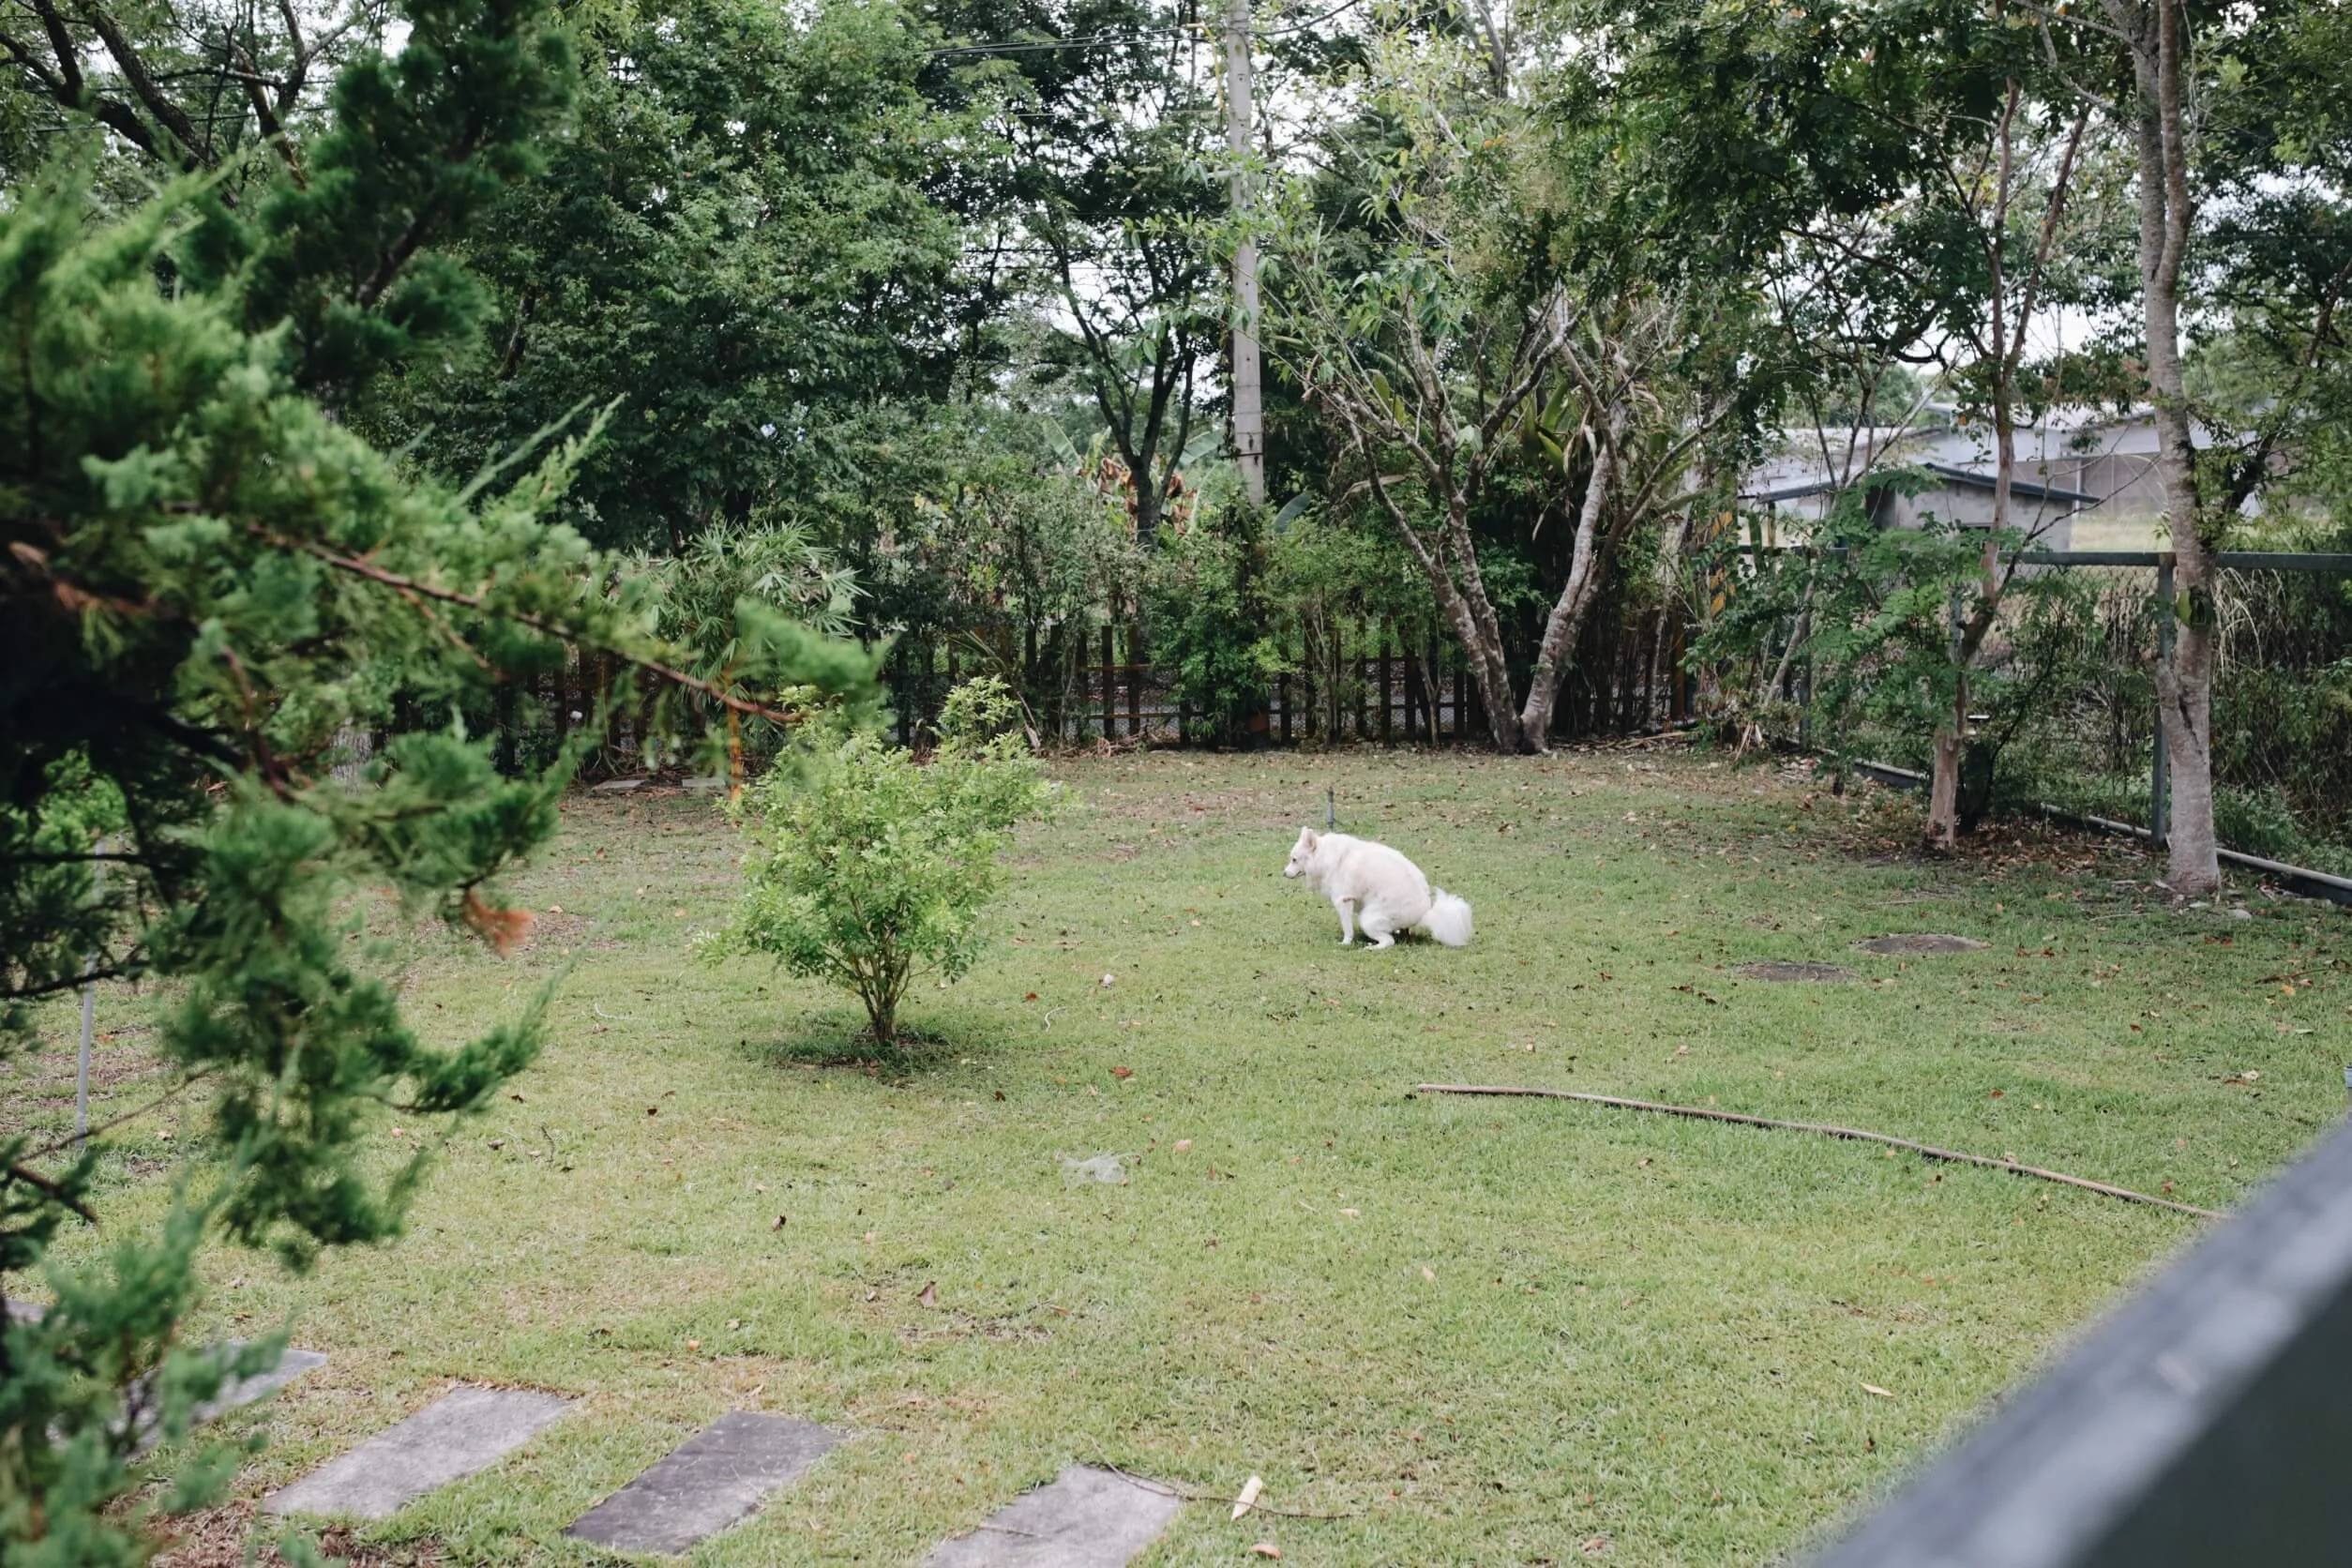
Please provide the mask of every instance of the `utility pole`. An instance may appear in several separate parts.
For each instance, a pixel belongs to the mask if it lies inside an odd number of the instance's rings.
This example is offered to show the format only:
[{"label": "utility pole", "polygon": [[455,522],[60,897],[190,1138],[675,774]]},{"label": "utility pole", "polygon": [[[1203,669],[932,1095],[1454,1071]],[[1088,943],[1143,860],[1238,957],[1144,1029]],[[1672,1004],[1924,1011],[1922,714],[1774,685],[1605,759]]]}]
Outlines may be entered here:
[{"label": "utility pole", "polygon": [[1232,265],[1232,315],[1230,332],[1230,390],[1232,401],[1232,443],[1251,505],[1262,505],[1266,500],[1260,354],[1256,329],[1259,314],[1258,252],[1254,237],[1245,230],[1251,194],[1247,169],[1254,118],[1249,0],[1228,0],[1225,39],[1229,151],[1233,162],[1230,200],[1233,215],[1243,231],[1237,237]]}]

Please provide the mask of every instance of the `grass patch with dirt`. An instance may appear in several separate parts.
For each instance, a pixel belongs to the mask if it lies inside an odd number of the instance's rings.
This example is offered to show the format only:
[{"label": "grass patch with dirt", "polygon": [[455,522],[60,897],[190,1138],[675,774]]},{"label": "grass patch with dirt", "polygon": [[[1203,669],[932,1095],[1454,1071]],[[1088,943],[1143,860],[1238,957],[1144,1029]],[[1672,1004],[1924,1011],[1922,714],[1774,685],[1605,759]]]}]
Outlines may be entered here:
[{"label": "grass patch with dirt", "polygon": [[[2254,894],[2180,912],[2148,895],[2148,864],[2129,850],[2026,831],[1942,862],[1912,856],[1909,802],[1834,799],[1802,778],[1638,750],[1515,761],[1449,755],[1143,756],[1062,764],[1078,807],[1021,838],[997,949],[967,982],[909,998],[921,1048],[879,1063],[857,1045],[855,1005],[748,961],[701,966],[689,942],[729,912],[737,848],[709,800],[669,794],[575,799],[561,840],[513,889],[540,916],[533,947],[504,962],[434,932],[398,935],[411,1018],[452,1037],[511,1013],[565,967],[542,1062],[446,1148],[398,1246],[330,1258],[307,1279],[225,1247],[210,1259],[206,1333],[279,1323],[333,1359],[259,1416],[273,1439],[237,1484],[248,1498],[339,1454],[462,1379],[561,1390],[584,1404],[506,1463],[358,1534],[453,1563],[588,1560],[563,1526],[720,1412],[761,1408],[838,1424],[855,1436],[754,1518],[698,1551],[705,1563],[907,1563],[1076,1459],[1229,1497],[1255,1471],[1284,1518],[1190,1508],[1146,1561],[1229,1561],[1265,1539],[1293,1563],[1759,1562],[1787,1554],[1892,1481],[2200,1227],[2180,1215],[1847,1143],[1548,1102],[1415,1097],[1419,1080],[1537,1083],[1862,1126],[2226,1208],[2341,1110],[2345,916]],[[1394,841],[1478,910],[1470,949],[1342,950],[1330,907],[1277,875],[1298,825],[1319,818],[1330,788],[1344,829]],[[100,1199],[120,1224],[152,1217],[201,1118],[175,1105],[123,1129]],[[99,1114],[150,1092],[138,1042],[156,998],[109,995]],[[71,1013],[57,1009],[47,1051],[9,1083],[8,1123],[53,1126],[69,1092]],[[1917,930],[1979,938],[1981,951],[1879,957],[1860,941]],[[1741,972],[1766,961],[1842,966],[1850,981],[1774,983]],[[1072,1183],[1063,1161],[1122,1153],[1126,1185]]]}]

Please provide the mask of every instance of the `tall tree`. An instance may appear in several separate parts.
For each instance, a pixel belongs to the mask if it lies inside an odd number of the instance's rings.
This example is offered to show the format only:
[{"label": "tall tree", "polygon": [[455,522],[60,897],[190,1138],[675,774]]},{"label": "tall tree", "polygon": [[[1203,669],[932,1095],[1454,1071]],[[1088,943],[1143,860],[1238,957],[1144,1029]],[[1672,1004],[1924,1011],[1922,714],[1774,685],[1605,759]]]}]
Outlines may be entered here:
[{"label": "tall tree", "polygon": [[[1772,275],[1790,409],[1813,409],[1818,437],[1822,394],[1867,384],[1902,361],[1934,366],[1958,417],[1984,432],[1993,483],[1982,572],[1972,585],[1952,585],[1945,716],[1935,726],[1928,830],[1934,843],[1952,844],[1975,671],[2000,621],[2021,552],[2056,519],[2043,505],[2019,505],[2017,432],[2059,399],[2086,391],[2086,366],[2058,344],[2048,324],[2053,306],[2100,299],[2115,234],[2100,194],[2120,161],[2095,103],[2083,98],[2075,78],[2097,64],[2074,33],[2052,34],[2029,9],[1923,1],[1893,7],[1832,4],[1795,11],[1761,5],[1651,8],[1633,16],[1626,89],[1673,107],[1669,142],[1681,201],[1721,232],[1743,228]],[[1869,433],[1858,466],[1823,448],[1822,463],[1847,483],[1876,483],[1868,470],[1900,460],[1900,431]]]},{"label": "tall tree", "polygon": [[2186,0],[2104,0],[2103,12],[2127,74],[2114,103],[2133,150],[2138,210],[2137,279],[2145,387],[2157,437],[2155,470],[2162,487],[2175,567],[2176,601],[2159,610],[2175,623],[2169,645],[2154,662],[2158,695],[2163,709],[2170,784],[2167,883],[2178,897],[2208,893],[2221,885],[2213,803],[2211,709],[2219,639],[2216,595],[2219,550],[2231,517],[2202,496],[2184,367],[2182,273],[2197,215],[2190,157],[2193,21]]},{"label": "tall tree", "polygon": [[699,533],[763,518],[808,489],[841,425],[877,402],[934,400],[955,379],[961,348],[955,309],[962,224],[932,193],[960,161],[985,173],[995,159],[980,106],[942,112],[915,85],[928,60],[924,36],[896,7],[830,4],[793,13],[761,0],[615,1],[575,5],[569,16],[583,61],[571,133],[548,150],[545,170],[509,188],[475,226],[460,257],[489,288],[491,328],[469,354],[445,355],[380,386],[364,423],[388,444],[412,443],[440,472],[462,475],[580,403],[624,400],[604,440],[583,467],[569,515],[597,543],[683,550]]},{"label": "tall tree", "polygon": [[[2154,663],[2171,778],[2167,882],[2178,897],[2207,893],[2220,884],[2214,814],[2213,696],[2221,638],[2216,600],[2218,556],[2250,500],[2266,490],[2293,490],[2303,465],[2325,451],[2351,401],[2342,309],[2352,278],[2352,99],[2341,61],[2352,33],[2340,6],[2289,1],[2240,14],[2168,0],[2104,0],[2103,38],[2123,68],[2111,74],[2109,101],[2133,149],[2139,223],[2137,265],[2145,388],[2159,438],[2157,457],[2176,567],[2170,645]],[[2236,360],[2235,374],[2206,377],[2206,397],[2192,384],[2190,321],[2208,324],[2210,354]]]},{"label": "tall tree", "polygon": [[[1688,501],[1697,456],[1741,405],[1735,364],[1743,307],[1727,280],[1675,266],[1646,224],[1645,170],[1617,138],[1632,128],[1591,117],[1540,117],[1496,91],[1487,53],[1471,39],[1392,37],[1379,44],[1365,85],[1366,133],[1335,150],[1349,206],[1373,215],[1366,228],[1335,211],[1324,180],[1295,182],[1269,252],[1277,270],[1268,305],[1270,347],[1304,397],[1324,414],[1349,463],[1341,484],[1367,496],[1408,550],[1468,661],[1494,746],[1505,751],[1543,751],[1577,639],[1618,551],[1638,528]],[[1515,666],[1480,526],[1524,470],[1540,475],[1533,508],[1505,505],[1523,550],[1556,512],[1567,531],[1565,560],[1524,662]]]},{"label": "tall tree", "polygon": [[[359,397],[390,358],[460,316],[464,292],[424,251],[531,159],[530,134],[562,91],[565,55],[532,8],[416,0],[401,57],[352,62],[316,134],[232,213],[206,182],[184,179],[123,215],[94,191],[90,151],[15,191],[0,219],[0,310],[15,345],[0,376],[0,1051],[34,1045],[34,1009],[89,980],[166,982],[173,998],[155,1039],[176,1081],[209,1105],[211,1133],[159,1229],[118,1231],[102,1263],[68,1270],[47,1260],[58,1231],[98,1215],[107,1142],[0,1140],[0,1274],[42,1271],[55,1300],[38,1322],[10,1322],[0,1348],[0,1551],[15,1561],[136,1563],[147,1511],[199,1506],[233,1473],[223,1452],[201,1453],[146,1502],[135,1463],[152,1435],[181,1436],[227,1377],[265,1367],[280,1346],[199,1349],[179,1333],[200,1292],[197,1251],[216,1232],[306,1265],[321,1248],[393,1236],[425,1168],[420,1138],[387,1167],[368,1136],[387,1104],[406,1117],[460,1118],[529,1063],[537,1046],[537,1006],[460,1047],[430,1046],[401,1020],[394,989],[345,940],[345,911],[357,889],[381,887],[505,949],[530,924],[495,893],[498,875],[550,835],[571,758],[503,776],[488,741],[465,739],[431,716],[586,647],[635,661],[713,702],[765,715],[758,690],[807,680],[856,701],[871,696],[871,662],[753,604],[738,607],[746,693],[683,675],[636,595],[581,593],[611,570],[575,533],[545,522],[584,449],[577,439],[456,489],[415,480],[321,406]],[[370,761],[351,756],[345,737],[372,728],[386,737]]]},{"label": "tall tree", "polygon": [[1207,381],[1227,324],[1223,275],[1212,241],[1228,199],[1219,166],[1215,52],[1199,29],[1195,0],[938,0],[926,12],[942,36],[935,91],[967,93],[990,75],[1018,86],[998,121],[1012,155],[988,213],[974,221],[973,258],[1001,275],[1005,296],[1030,302],[1034,379],[1048,391],[1072,391],[1100,422],[1126,475],[1138,537],[1150,543],[1206,401]]}]

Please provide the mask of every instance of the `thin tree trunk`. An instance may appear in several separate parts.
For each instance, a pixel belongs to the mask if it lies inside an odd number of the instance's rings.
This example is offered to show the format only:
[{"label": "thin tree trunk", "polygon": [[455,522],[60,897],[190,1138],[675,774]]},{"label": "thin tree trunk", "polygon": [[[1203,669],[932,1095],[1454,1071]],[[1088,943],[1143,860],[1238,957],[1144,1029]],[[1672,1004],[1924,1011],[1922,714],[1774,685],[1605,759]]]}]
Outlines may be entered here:
[{"label": "thin tree trunk", "polygon": [[1612,495],[1620,443],[1623,435],[1625,417],[1621,405],[1609,411],[1606,432],[1595,439],[1594,462],[1579,514],[1569,577],[1550,613],[1539,647],[1518,728],[1527,750],[1545,751],[1560,689],[1603,578],[1602,529]]},{"label": "thin tree trunk", "polygon": [[1928,821],[1928,837],[1931,847],[1949,851],[1956,846],[1958,786],[1965,734],[1968,685],[1964,671],[1958,683],[1954,711],[1935,731],[1932,753],[1932,768]]},{"label": "thin tree trunk", "polygon": [[2177,897],[2208,893],[2220,885],[2212,792],[2210,709],[2217,632],[2214,598],[2217,561],[2204,535],[2179,345],[2179,272],[2191,219],[2183,138],[2185,22],[2177,0],[2155,0],[2145,6],[2111,0],[2110,14],[2128,33],[2134,73],[2139,243],[2148,383],[2158,445],[2155,466],[2164,492],[2179,597],[2160,611],[2179,619],[2170,658],[2159,655],[2154,671],[2165,718],[2170,786],[2168,886]]}]

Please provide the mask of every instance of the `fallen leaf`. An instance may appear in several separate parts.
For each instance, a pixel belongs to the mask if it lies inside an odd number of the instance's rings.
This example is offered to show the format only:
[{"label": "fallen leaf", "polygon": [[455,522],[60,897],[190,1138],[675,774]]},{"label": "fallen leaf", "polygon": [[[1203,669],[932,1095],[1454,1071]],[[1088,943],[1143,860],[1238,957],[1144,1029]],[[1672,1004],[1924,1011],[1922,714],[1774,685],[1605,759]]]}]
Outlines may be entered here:
[{"label": "fallen leaf", "polygon": [[1176,1140],[1172,1146],[1174,1152],[1180,1153],[1190,1152],[1193,1146],[1193,1140],[1185,1138]]},{"label": "fallen leaf", "polygon": [[936,1282],[927,1282],[917,1296],[918,1303],[927,1308],[936,1307],[937,1302]]},{"label": "fallen leaf", "polygon": [[1584,1556],[1596,1558],[1606,1555],[1609,1549],[1609,1543],[1606,1537],[1595,1536],[1587,1539],[1580,1544],[1579,1549]]},{"label": "fallen leaf", "polygon": [[1886,1398],[1892,1398],[1896,1396],[1890,1390],[1865,1381],[1861,1385],[1865,1392],[1874,1395]]},{"label": "fallen leaf", "polygon": [[1114,1078],[1123,1080],[1132,1077],[1134,1072],[1132,1068],[1125,1066],[1113,1066],[1110,1070]]},{"label": "fallen leaf", "polygon": [[1112,986],[1115,981],[1115,974],[1107,972],[1101,978],[1100,985],[1106,988]]},{"label": "fallen leaf", "polygon": [[1025,994],[1023,1000],[1033,1002],[1039,1000],[1038,993],[1032,991]]},{"label": "fallen leaf", "polygon": [[1252,1545],[1248,1550],[1255,1555],[1273,1560],[1279,1560],[1281,1553],[1278,1547],[1271,1542],[1259,1542]]},{"label": "fallen leaf", "polygon": [[689,1351],[699,1351],[701,1342],[698,1339],[689,1339],[686,1342],[686,1348]]},{"label": "fallen leaf", "polygon": [[779,1213],[774,1220],[771,1227],[772,1230],[779,1230],[785,1228],[787,1224],[787,1216]]},{"label": "fallen leaf", "polygon": [[1425,1265],[1420,1270],[1425,1281],[1435,1283],[1437,1276],[1432,1269]]},{"label": "fallen leaf", "polygon": [[1244,1485],[1233,1503],[1230,1517],[1236,1521],[1245,1515],[1254,1505],[1263,1486],[1262,1477],[1253,1473]]},{"label": "fallen leaf", "polygon": [[1351,1218],[1360,1217],[1360,1211],[1354,1208],[1342,1208],[1338,1212],[1341,1216]]}]

